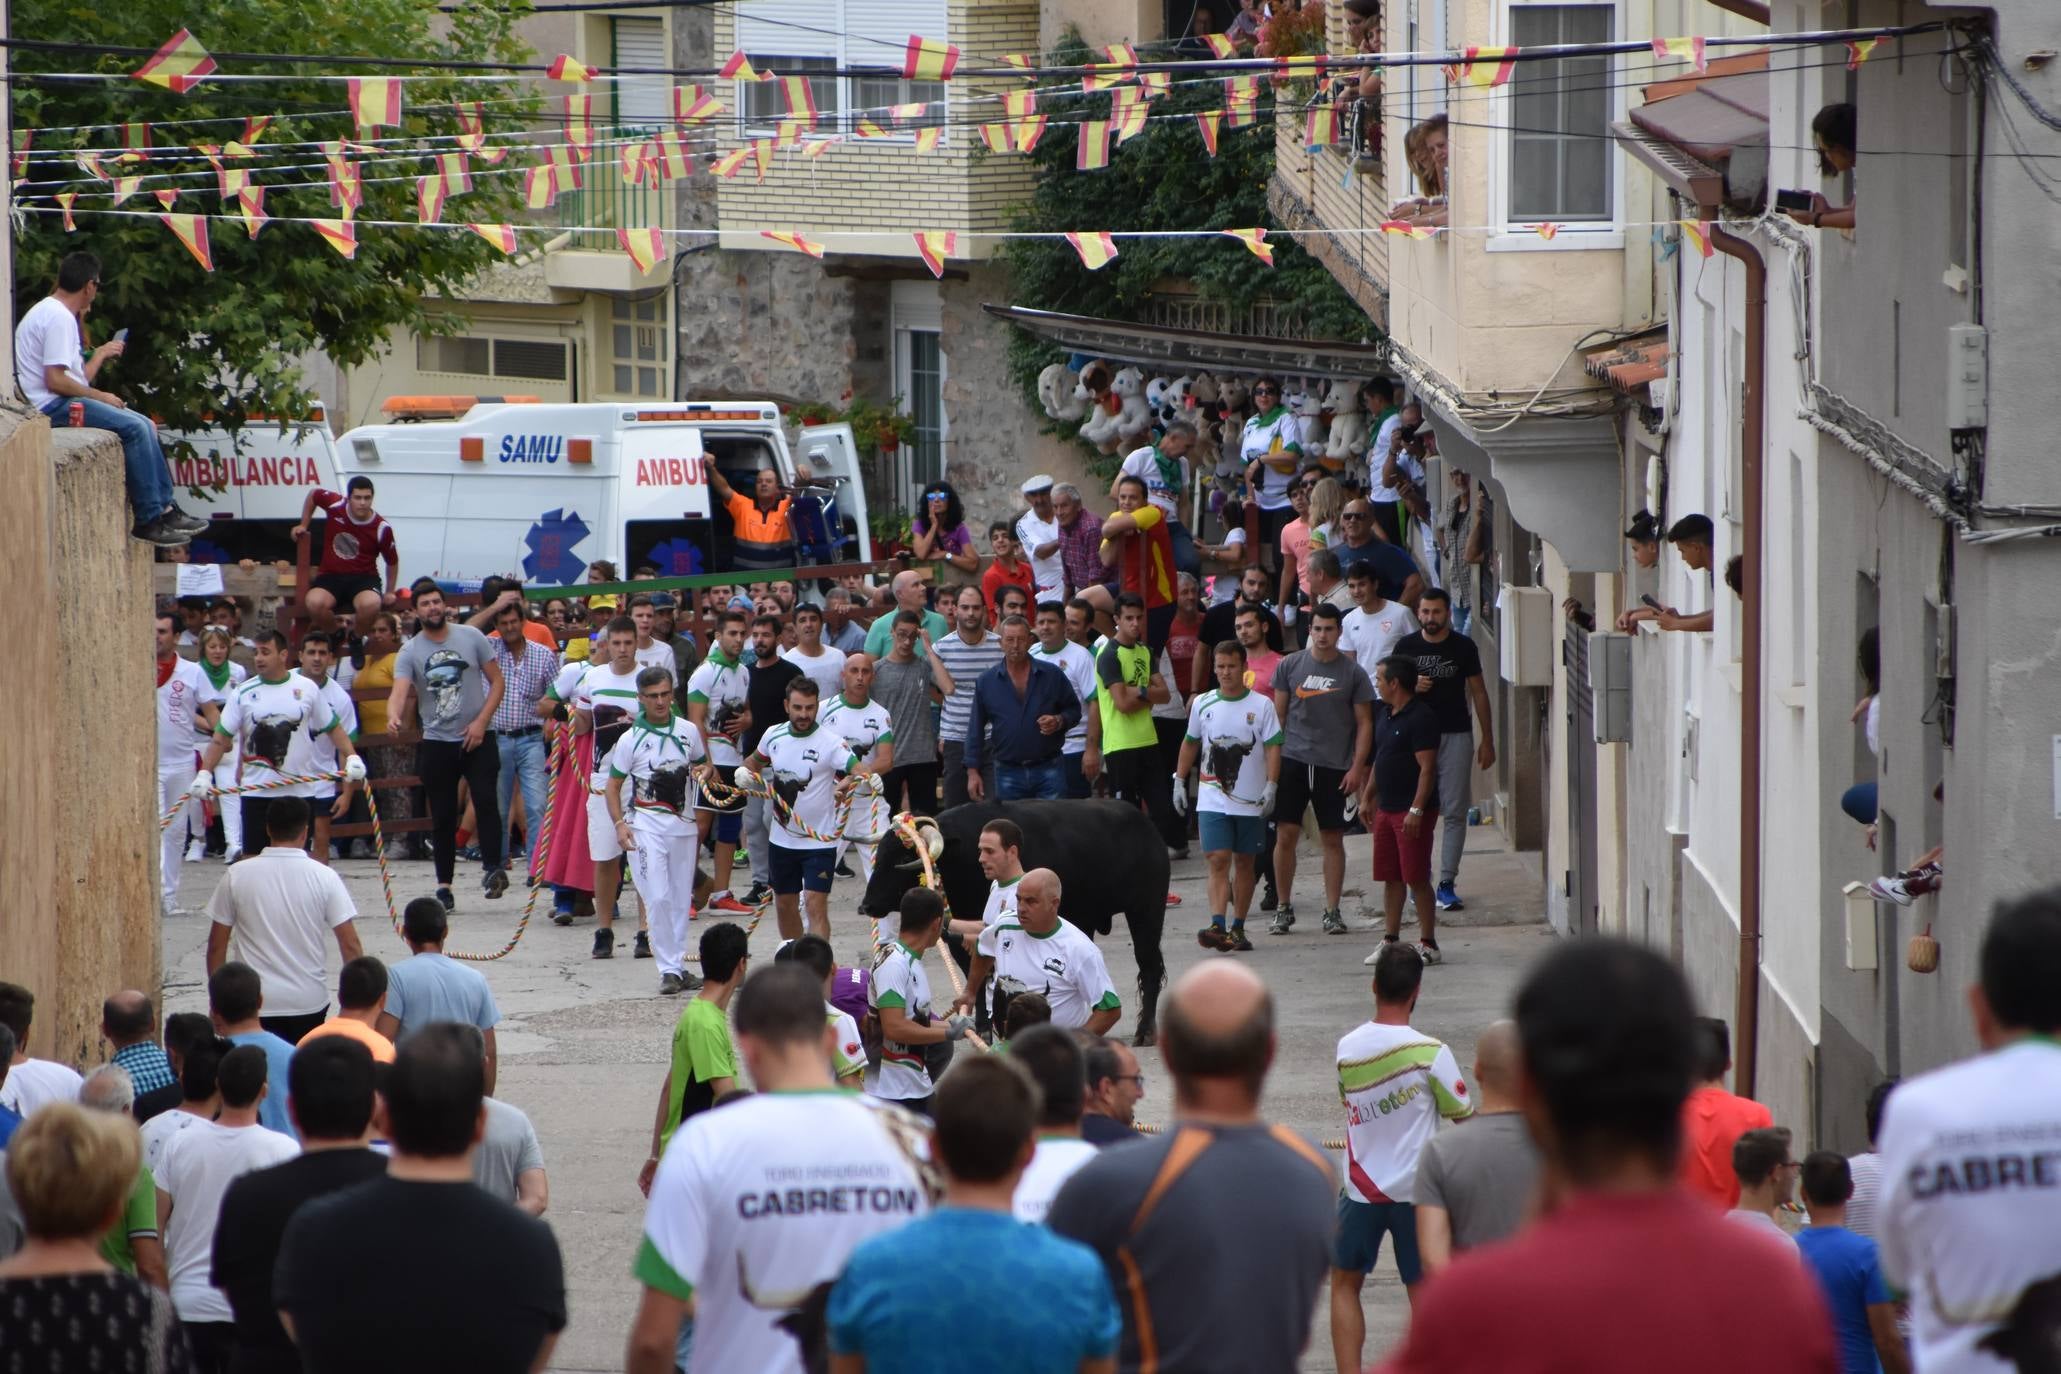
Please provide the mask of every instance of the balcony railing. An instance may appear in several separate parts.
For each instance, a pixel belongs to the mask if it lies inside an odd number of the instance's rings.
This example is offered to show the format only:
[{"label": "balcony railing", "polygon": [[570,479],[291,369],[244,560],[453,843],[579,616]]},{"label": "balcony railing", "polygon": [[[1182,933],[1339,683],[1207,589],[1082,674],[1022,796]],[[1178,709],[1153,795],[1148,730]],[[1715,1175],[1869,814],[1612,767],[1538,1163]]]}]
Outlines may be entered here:
[{"label": "balcony railing", "polygon": [[632,186],[624,177],[620,159],[620,140],[652,136],[654,129],[619,127],[596,131],[597,148],[581,168],[582,187],[561,193],[555,204],[560,227],[574,232],[571,247],[589,250],[614,251],[620,247],[613,231],[618,228],[661,227],[669,224],[673,185],[658,180],[649,167],[638,184]]}]

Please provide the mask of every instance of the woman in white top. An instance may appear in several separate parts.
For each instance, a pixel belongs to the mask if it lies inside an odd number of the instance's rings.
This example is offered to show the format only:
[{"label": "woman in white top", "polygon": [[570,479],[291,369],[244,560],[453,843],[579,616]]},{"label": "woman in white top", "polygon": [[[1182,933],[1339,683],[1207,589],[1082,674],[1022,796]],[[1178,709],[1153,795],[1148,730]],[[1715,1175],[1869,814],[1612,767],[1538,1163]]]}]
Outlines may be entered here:
[{"label": "woman in white top", "polygon": [[1261,377],[1251,389],[1256,412],[1244,425],[1239,452],[1246,465],[1245,477],[1261,513],[1260,543],[1263,558],[1274,558],[1281,529],[1295,516],[1287,491],[1302,461],[1301,431],[1297,417],[1284,406],[1279,378]]}]

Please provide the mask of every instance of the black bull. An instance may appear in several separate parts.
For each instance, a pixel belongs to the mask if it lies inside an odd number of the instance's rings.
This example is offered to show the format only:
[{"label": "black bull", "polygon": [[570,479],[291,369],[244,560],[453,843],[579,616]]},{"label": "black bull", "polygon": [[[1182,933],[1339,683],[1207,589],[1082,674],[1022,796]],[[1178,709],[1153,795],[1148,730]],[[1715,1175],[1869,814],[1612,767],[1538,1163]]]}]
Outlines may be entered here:
[{"label": "black bull", "polygon": [[[1128,921],[1138,967],[1139,1011],[1133,1043],[1142,1046],[1155,1042],[1157,1002],[1166,973],[1161,948],[1170,865],[1164,842],[1148,818],[1134,806],[1101,799],[973,803],[948,810],[935,819],[946,844],[936,866],[946,899],[956,919],[979,919],[991,884],[978,862],[979,836],[987,822],[1001,817],[1014,821],[1022,831],[1021,861],[1025,869],[1052,868],[1062,881],[1062,916],[1093,937],[1111,933],[1118,912]],[[863,914],[878,918],[898,910],[902,895],[921,880],[921,864],[897,830],[881,841],[874,873],[860,904]]]}]

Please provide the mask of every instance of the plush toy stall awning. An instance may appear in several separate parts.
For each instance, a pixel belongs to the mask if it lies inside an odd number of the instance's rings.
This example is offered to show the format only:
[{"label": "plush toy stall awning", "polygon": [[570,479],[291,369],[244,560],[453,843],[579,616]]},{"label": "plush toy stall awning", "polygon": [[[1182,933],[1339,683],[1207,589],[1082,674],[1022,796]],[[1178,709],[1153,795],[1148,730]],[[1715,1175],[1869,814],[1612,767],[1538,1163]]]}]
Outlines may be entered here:
[{"label": "plush toy stall awning", "polygon": [[1191,330],[984,303],[985,312],[1078,354],[1177,371],[1209,370],[1218,373],[1268,373],[1314,378],[1358,379],[1385,372],[1390,354],[1388,344],[1278,338]]}]

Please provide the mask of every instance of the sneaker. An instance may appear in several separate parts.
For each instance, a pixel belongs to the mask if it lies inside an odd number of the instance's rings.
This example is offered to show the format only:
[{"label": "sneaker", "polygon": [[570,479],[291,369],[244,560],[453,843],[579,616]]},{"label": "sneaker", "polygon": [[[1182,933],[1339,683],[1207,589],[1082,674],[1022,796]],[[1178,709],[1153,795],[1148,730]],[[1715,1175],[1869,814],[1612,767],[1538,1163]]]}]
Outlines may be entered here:
[{"label": "sneaker", "polygon": [[1169,891],[1166,898],[1166,905],[1171,906],[1179,906],[1183,904],[1183,898],[1178,894]]},{"label": "sneaker", "polygon": [[435,896],[442,905],[447,914],[455,911],[455,900],[451,889],[447,885],[436,888]]},{"label": "sneaker", "polygon": [[682,992],[685,987],[684,981],[678,974],[668,973],[661,978],[658,989],[660,995],[676,995]]},{"label": "sneaker", "polygon": [[1199,930],[1197,936],[1198,944],[1204,948],[1220,951],[1227,951],[1233,948],[1229,934],[1224,926],[1213,923]]},{"label": "sneaker", "polygon": [[222,857],[222,861],[225,866],[235,864],[245,855],[242,847],[231,847],[226,849]]},{"label": "sneaker", "polygon": [[1900,874],[1892,877],[1878,877],[1869,883],[1868,890],[1876,901],[1907,907],[1913,905],[1919,893],[1911,889],[1909,875]]},{"label": "sneaker", "polygon": [[574,921],[574,912],[569,908],[562,908],[554,907],[551,919],[557,925],[563,927],[570,926]]},{"label": "sneaker", "polygon": [[477,845],[466,845],[458,848],[456,856],[460,861],[471,863],[481,861],[481,854]]},{"label": "sneaker", "polygon": [[845,859],[840,858],[834,867],[834,874],[840,877],[851,878],[857,876]]},{"label": "sneaker", "polygon": [[713,913],[736,914],[751,915],[754,908],[735,898],[734,894],[726,893],[709,902],[706,910]]},{"label": "sneaker", "polygon": [[1265,884],[1260,904],[1260,910],[1264,912],[1274,912],[1279,905],[1278,895],[1276,887],[1272,882]]},{"label": "sneaker", "polygon": [[131,536],[159,547],[179,547],[191,543],[192,532],[173,525],[168,516],[161,516],[151,521],[138,523],[132,526]]},{"label": "sneaker", "polygon": [[1327,934],[1340,935],[1349,933],[1349,929],[1339,909],[1330,909],[1323,913],[1321,925],[1323,932]]},{"label": "sneaker", "polygon": [[1270,923],[1269,932],[1275,935],[1284,935],[1289,933],[1295,922],[1295,914],[1291,903],[1284,903],[1279,906]]},{"label": "sneaker", "polygon": [[705,980],[700,976],[688,970],[683,970],[677,975],[682,985],[682,991],[689,993],[698,992],[704,986]]},{"label": "sneaker", "polygon": [[196,839],[189,842],[185,856],[185,862],[199,862],[205,859],[205,841]]},{"label": "sneaker", "polygon": [[748,851],[742,847],[734,851],[733,864],[742,865],[748,868],[750,863],[750,857]]},{"label": "sneaker", "polygon": [[207,520],[187,512],[175,504],[161,514],[160,518],[174,528],[190,534],[196,534],[210,527]]},{"label": "sneaker", "polygon": [[1419,940],[1417,944],[1417,948],[1424,964],[1433,965],[1441,963],[1443,958],[1442,951],[1434,940]]},{"label": "sneaker", "polygon": [[482,885],[485,896],[489,899],[498,899],[506,893],[509,884],[508,871],[498,868],[487,873],[484,877]]},{"label": "sneaker", "polygon": [[604,927],[595,930],[591,956],[596,959],[609,959],[613,957],[614,937],[613,929]]},{"label": "sneaker", "polygon": [[1177,849],[1173,849],[1169,851],[1169,857],[1171,861],[1185,861],[1190,857],[1188,848],[1185,845]]},{"label": "sneaker", "polygon": [[1253,948],[1242,923],[1234,923],[1228,931],[1229,947],[1234,952],[1251,952]]},{"label": "sneaker", "polygon": [[770,900],[774,893],[768,884],[755,881],[742,899],[747,908],[754,908]]},{"label": "sneaker", "polygon": [[1456,891],[1453,883],[1446,882],[1438,885],[1435,894],[1436,905],[1440,911],[1457,911],[1465,909],[1465,904]]},{"label": "sneaker", "polygon": [[636,934],[633,947],[633,958],[640,959],[648,959],[653,957],[649,942],[648,932],[640,929]]},{"label": "sneaker", "polygon": [[1377,963],[1382,950],[1391,945],[1399,942],[1399,935],[1384,935],[1382,941],[1375,950],[1363,959],[1363,966],[1372,966]]}]

